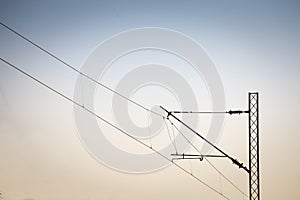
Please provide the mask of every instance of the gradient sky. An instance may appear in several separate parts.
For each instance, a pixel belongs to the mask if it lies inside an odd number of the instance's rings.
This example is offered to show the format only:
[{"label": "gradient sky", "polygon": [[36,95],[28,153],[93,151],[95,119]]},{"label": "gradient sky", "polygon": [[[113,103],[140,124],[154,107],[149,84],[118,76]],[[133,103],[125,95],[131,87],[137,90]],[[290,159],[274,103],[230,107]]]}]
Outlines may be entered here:
[{"label": "gradient sky", "polygon": [[[184,33],[202,45],[214,62],[223,82],[226,98],[226,107],[230,109],[247,107],[247,92],[252,91],[260,91],[261,165],[261,199],[286,199],[295,200],[300,198],[300,156],[299,135],[300,97],[300,3],[296,1],[123,1],[2,1],[0,3],[0,20],[20,32],[79,69],[88,55],[98,44],[112,35],[134,28],[149,27],[159,27],[172,29]],[[13,70],[3,63],[0,63],[0,189],[4,199],[40,199],[44,200],[93,199],[219,199],[221,198],[173,166],[154,173],[140,175],[125,174],[110,169],[99,163],[90,156],[79,141],[73,118],[73,109],[72,104],[35,83],[31,80]],[[72,98],[76,74],[31,46],[0,26],[0,55],[25,70],[68,95]],[[221,137],[217,145],[247,163],[247,117],[226,117]],[[248,192],[246,175],[228,162],[217,160],[215,164],[244,190]],[[220,187],[218,175],[214,174],[199,162],[195,162],[192,169],[215,187]],[[223,183],[223,191],[234,199],[244,199],[231,188]]]}]

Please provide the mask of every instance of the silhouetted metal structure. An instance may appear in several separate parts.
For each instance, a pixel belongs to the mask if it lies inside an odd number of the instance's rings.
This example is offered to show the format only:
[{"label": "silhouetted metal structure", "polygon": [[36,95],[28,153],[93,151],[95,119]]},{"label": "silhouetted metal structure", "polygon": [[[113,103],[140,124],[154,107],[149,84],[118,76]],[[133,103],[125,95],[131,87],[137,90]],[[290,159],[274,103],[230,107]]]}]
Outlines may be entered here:
[{"label": "silhouetted metal structure", "polygon": [[258,108],[259,104],[258,102],[259,98],[258,93],[249,93],[249,101],[248,99],[249,107],[249,190],[250,200],[260,200],[260,196],[259,165],[259,106]]},{"label": "silhouetted metal structure", "polygon": [[[184,126],[194,133],[221,153],[221,155],[199,155],[181,154],[175,153],[177,154],[170,154],[178,157],[174,159],[198,159],[203,160],[203,157],[223,157],[228,158],[236,165],[240,168],[244,169],[249,175],[249,200],[260,200],[260,196],[259,159],[259,105],[258,100],[259,102],[258,92],[250,92],[248,95],[248,110],[244,111],[240,110],[234,110],[217,112],[211,111],[206,112],[196,111],[169,111],[161,106],[161,107],[167,114],[167,120],[170,116],[179,122]],[[233,115],[231,114],[236,114],[240,115],[241,114],[248,113],[249,125],[248,123],[249,129],[249,168],[245,167],[241,162],[227,154],[217,146],[213,144],[204,137],[199,133],[190,127],[178,118],[172,114],[174,113],[191,114],[228,114]]]}]

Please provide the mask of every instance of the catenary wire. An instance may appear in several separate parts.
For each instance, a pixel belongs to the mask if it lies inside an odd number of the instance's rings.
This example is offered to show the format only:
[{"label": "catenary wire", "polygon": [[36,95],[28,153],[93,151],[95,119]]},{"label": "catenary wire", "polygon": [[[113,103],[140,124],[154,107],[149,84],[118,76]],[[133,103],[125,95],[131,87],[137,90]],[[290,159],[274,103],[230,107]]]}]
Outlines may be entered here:
[{"label": "catenary wire", "polygon": [[172,144],[176,153],[178,153],[177,148],[174,142],[174,141],[171,136],[169,128],[165,117],[164,120],[164,121],[167,131],[170,141]]},{"label": "catenary wire", "polygon": [[[216,171],[230,184],[240,192],[240,193],[249,198],[247,194],[234,183],[223,173],[213,165],[213,163],[209,161],[205,156],[204,158],[212,168]],[[180,130],[170,119],[167,119],[171,122],[169,123],[173,123],[173,125],[178,132],[178,133],[182,135],[189,144],[201,155],[202,155],[200,151],[193,143],[188,140],[188,139]]]},{"label": "catenary wire", "polygon": [[72,99],[55,89],[51,87],[37,78],[24,71],[20,68],[4,59],[0,57],[0,60],[5,63],[12,68],[18,71],[24,75],[30,78],[48,89],[60,96],[71,102],[77,106],[81,107],[84,110],[92,115],[93,115],[105,123],[109,125],[127,136],[144,146],[150,149],[177,167],[182,170],[187,174],[191,176],[208,188],[212,191],[216,193],[226,199],[230,200],[230,198],[220,192],[216,189],[205,182],[198,177],[192,174],[187,170],[178,164],[174,162],[166,156],[164,155],[160,152],[152,147],[152,148],[148,145],[144,143],[127,132],[108,121],[102,117],[91,110],[85,107],[79,103]]},{"label": "catenary wire", "polygon": [[176,142],[175,137],[174,128],[172,122],[171,124],[172,132],[174,145],[176,149],[176,153],[178,153]]},{"label": "catenary wire", "polygon": [[40,45],[39,45],[15,30],[2,22],[0,22],[0,24],[8,30],[15,34],[21,38],[28,42],[42,51],[56,60],[60,62],[69,68],[73,70],[82,76],[86,77],[88,79],[93,82],[110,91],[125,99],[143,109],[161,117],[163,117],[163,115],[148,108],[147,108],[141,104],[129,98],[107,86],[101,83],[90,76],[84,73],[77,69],[73,66],[64,61],[60,58],[44,48]]},{"label": "catenary wire", "polygon": [[[167,114],[167,118],[169,118],[169,116],[173,117],[173,118],[187,128],[194,133],[203,140],[211,146],[222,154],[226,157],[231,160],[233,164],[238,166],[238,167],[243,169],[244,170],[248,173],[250,173],[250,170],[242,163],[232,157],[214,144],[208,140],[199,133],[193,129],[184,122],[167,110],[164,107],[160,106]],[[242,111],[234,111],[234,113],[239,112],[244,112]],[[247,112],[249,111],[244,111]]]},{"label": "catenary wire", "polygon": [[[7,29],[20,37],[50,56],[63,64],[69,68],[80,74],[82,80],[82,76],[86,77],[87,78],[95,83],[112,92],[115,93],[121,97],[136,105],[145,110],[164,118],[164,116],[156,112],[145,107],[139,103],[132,100],[118,92],[103,84],[94,79],[88,75],[85,74],[80,71],[60,58],[44,48],[23,35],[7,25],[1,22],[0,23],[1,25]],[[60,95],[77,105],[77,106],[84,107],[84,105],[82,105],[68,97],[60,93],[58,93],[48,86],[39,81],[35,78],[23,71],[17,70],[23,73],[38,82],[54,92],[55,92]],[[11,65],[10,63],[1,58],[1,60],[9,65]],[[196,112],[199,113],[213,113],[211,112]],[[227,113],[225,112],[213,112],[216,113]],[[85,108],[83,109],[85,109],[90,112],[91,111]],[[246,195],[244,192],[240,191],[241,192],[245,195]],[[192,113],[190,112],[183,112],[186,113]],[[219,173],[220,173],[220,171],[216,169]],[[223,177],[226,179],[227,181],[227,177]],[[174,113],[175,113],[179,111],[175,111]],[[178,128],[174,125],[176,129]],[[205,158],[208,162],[207,158]],[[114,127],[117,128],[118,130],[118,127]],[[238,186],[233,185],[236,187]],[[152,149],[152,144],[151,147]]]}]

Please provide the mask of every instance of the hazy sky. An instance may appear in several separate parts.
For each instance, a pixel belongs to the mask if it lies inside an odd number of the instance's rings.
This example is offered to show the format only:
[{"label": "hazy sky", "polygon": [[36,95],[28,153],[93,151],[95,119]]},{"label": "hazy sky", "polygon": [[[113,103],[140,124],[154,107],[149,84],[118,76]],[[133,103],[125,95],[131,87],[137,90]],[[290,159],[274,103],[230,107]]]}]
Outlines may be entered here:
[{"label": "hazy sky", "polygon": [[[249,91],[260,91],[261,199],[300,199],[300,164],[299,151],[300,81],[300,3],[295,1],[186,1],[119,1],[0,1],[0,21],[15,29],[72,65],[79,69],[89,54],[97,45],[113,35],[135,28],[156,27],[171,29],[183,33],[196,41],[204,48],[215,64],[224,86],[227,109],[247,108],[247,96]],[[86,150],[80,141],[74,119],[72,104],[0,62],[0,191],[5,199],[40,199],[44,200],[95,199],[222,199],[220,197],[172,165],[154,173],[136,175],[115,171],[95,160]],[[8,60],[72,98],[77,74],[14,35],[0,25],[0,57]],[[247,117],[226,116],[218,145],[247,164]],[[242,195],[220,178],[205,162],[192,161],[193,172],[214,187],[233,199],[243,199]],[[225,160],[211,160],[245,192],[248,192],[248,182],[246,174]],[[193,89],[198,88],[205,105],[210,105],[206,98],[208,94],[200,90],[205,89],[205,85],[200,77],[201,86],[193,85]],[[152,97],[142,102],[146,104],[156,100],[155,90]],[[105,80],[117,82],[117,76],[107,76]],[[167,98],[171,95],[167,92],[165,98],[175,105],[176,99]],[[147,98],[140,93],[134,97],[140,101]],[[190,170],[189,162],[183,161],[180,164]],[[95,106],[99,110],[107,104],[103,102]],[[198,101],[199,108],[206,109],[202,102]],[[130,160],[119,159],[130,164]]]}]

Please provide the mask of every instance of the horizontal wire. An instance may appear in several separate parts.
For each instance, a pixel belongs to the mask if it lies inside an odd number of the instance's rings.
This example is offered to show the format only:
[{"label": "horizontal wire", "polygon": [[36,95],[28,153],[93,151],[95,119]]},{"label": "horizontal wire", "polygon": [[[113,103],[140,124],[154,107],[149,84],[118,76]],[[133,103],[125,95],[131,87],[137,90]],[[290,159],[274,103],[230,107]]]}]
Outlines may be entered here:
[{"label": "horizontal wire", "polygon": [[221,158],[225,158],[225,156],[221,155],[211,155],[207,154],[209,155],[205,155],[201,154],[203,155],[199,154],[201,155],[191,154],[186,154],[182,153],[184,154],[170,154],[173,156],[184,156],[184,158],[189,157],[212,157]]},{"label": "horizontal wire", "polygon": [[182,170],[187,174],[191,176],[208,188],[214,192],[218,194],[224,198],[230,200],[229,197],[228,197],[221,193],[216,189],[206,183],[202,180],[196,176],[192,174],[187,170],[178,164],[174,162],[166,156],[164,155],[160,152],[152,147],[149,146],[141,141],[122,129],[113,124],[91,110],[90,110],[74,100],[68,97],[62,93],[43,82],[26,72],[21,69],[15,65],[12,64],[6,60],[0,57],[0,60],[5,63],[12,68],[27,76],[43,86],[57,94],[76,105],[80,107],[84,110],[93,115],[104,122],[122,133],[131,138],[142,145],[150,149],[177,167]]},{"label": "horizontal wire", "polygon": [[244,111],[246,110],[231,110],[227,111],[171,111],[168,113],[180,114],[178,113],[183,114],[231,114],[229,115],[237,114],[239,115],[245,113],[249,113],[249,111],[248,110]]},{"label": "horizontal wire", "polygon": [[234,183],[224,174],[218,169],[214,165],[214,164],[207,159],[205,155],[204,157],[198,148],[190,141],[188,139],[180,130],[170,119],[168,119],[170,122],[171,124],[172,122],[175,128],[186,140],[201,156],[203,156],[203,157],[209,164],[212,168],[213,168],[226,180],[236,189],[242,194],[248,198],[250,197],[241,189]]},{"label": "horizontal wire", "polygon": [[79,74],[85,77],[91,81],[112,92],[125,99],[143,109],[161,117],[163,117],[164,116],[158,113],[148,108],[147,108],[139,103],[134,101],[113,89],[99,82],[93,78],[77,69],[73,66],[64,61],[60,58],[36,43],[26,37],[12,28],[5,24],[1,22],[0,21],[0,25],[1,25],[18,36],[25,40],[42,51],[50,56],[63,64],[69,68],[73,70]]},{"label": "horizontal wire", "polygon": [[174,113],[179,114],[177,113],[186,114],[225,114],[229,112],[226,111],[171,111],[169,112]]}]

